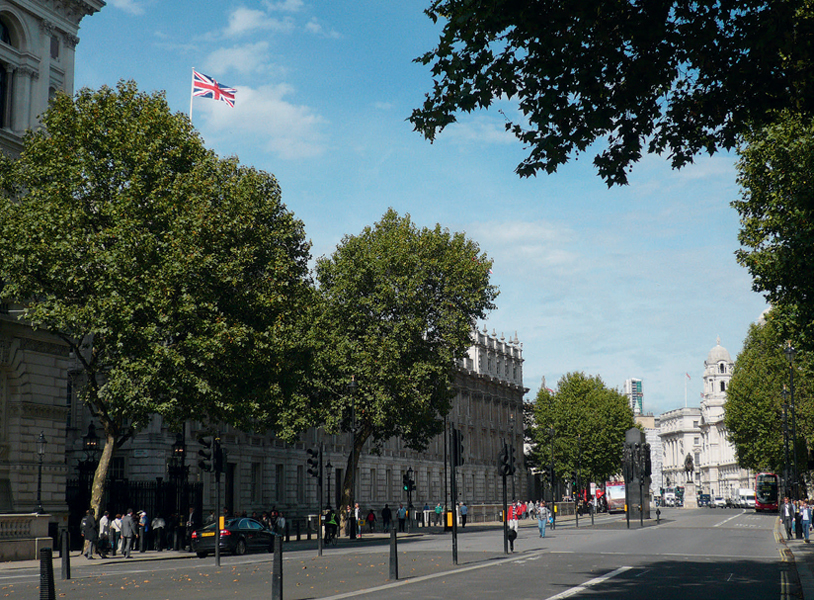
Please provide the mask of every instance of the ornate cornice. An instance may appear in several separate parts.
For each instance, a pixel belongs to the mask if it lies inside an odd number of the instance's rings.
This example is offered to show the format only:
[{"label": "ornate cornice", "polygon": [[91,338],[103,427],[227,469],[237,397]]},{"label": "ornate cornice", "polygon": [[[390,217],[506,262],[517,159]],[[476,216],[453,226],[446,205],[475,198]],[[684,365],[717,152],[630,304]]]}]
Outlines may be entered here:
[{"label": "ornate cornice", "polygon": [[27,338],[20,338],[20,348],[25,351],[30,351],[60,356],[66,358],[69,356],[69,349],[67,346],[51,342]]}]

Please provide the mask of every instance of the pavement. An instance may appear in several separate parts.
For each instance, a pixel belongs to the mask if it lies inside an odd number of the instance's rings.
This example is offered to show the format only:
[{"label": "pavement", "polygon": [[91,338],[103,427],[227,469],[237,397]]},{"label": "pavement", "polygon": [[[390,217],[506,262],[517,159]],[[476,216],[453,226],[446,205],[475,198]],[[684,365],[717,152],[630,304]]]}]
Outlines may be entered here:
[{"label": "pavement", "polygon": [[[788,540],[781,520],[778,516],[775,528],[775,540],[785,546],[781,553],[783,561],[794,564],[796,577],[789,582],[789,587],[782,597],[801,597],[805,600],[814,600],[814,542],[807,544],[804,540],[793,538]],[[810,537],[814,541],[814,534]]]}]

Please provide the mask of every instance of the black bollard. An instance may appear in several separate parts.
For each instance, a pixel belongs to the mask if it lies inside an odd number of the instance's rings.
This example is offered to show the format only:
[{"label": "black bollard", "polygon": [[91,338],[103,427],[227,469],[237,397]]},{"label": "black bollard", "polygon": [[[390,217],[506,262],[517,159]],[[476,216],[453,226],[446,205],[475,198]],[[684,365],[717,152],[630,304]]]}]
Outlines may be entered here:
[{"label": "black bollard", "polygon": [[301,541],[300,524],[299,520],[298,519],[296,522],[295,520],[295,529],[296,541]]},{"label": "black bollard", "polygon": [[40,548],[40,600],[55,600],[55,589],[51,548]]},{"label": "black bollard", "polygon": [[390,556],[389,575],[389,579],[394,581],[398,579],[398,565],[397,542],[397,532],[395,527],[391,528],[390,547]]},{"label": "black bollard", "polygon": [[283,556],[282,536],[278,535],[275,535],[274,540],[274,553],[272,579],[272,600],[283,600]]},{"label": "black bollard", "polygon": [[63,580],[71,580],[70,557],[70,537],[68,529],[62,531],[61,544],[61,575]]}]

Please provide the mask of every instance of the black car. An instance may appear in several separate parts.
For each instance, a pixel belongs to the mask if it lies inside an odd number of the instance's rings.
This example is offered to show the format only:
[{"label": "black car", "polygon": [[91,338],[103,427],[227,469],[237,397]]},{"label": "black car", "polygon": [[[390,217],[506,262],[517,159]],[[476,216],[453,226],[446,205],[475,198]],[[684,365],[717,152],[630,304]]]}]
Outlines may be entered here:
[{"label": "black car", "polygon": [[[241,555],[251,552],[273,552],[274,533],[257,520],[243,517],[239,518],[226,519],[225,526],[220,532],[220,552]],[[215,549],[216,525],[212,524],[192,532],[191,538],[193,551],[201,558],[214,553]]]}]

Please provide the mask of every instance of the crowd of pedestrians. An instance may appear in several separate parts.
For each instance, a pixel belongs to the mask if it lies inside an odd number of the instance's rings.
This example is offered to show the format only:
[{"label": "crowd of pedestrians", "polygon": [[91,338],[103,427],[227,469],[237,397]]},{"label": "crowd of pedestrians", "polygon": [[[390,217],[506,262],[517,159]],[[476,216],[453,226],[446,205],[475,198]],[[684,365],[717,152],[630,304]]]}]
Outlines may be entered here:
[{"label": "crowd of pedestrians", "polygon": [[812,525],[812,506],[807,499],[796,501],[790,501],[788,497],[785,497],[779,511],[787,535],[787,539],[802,539],[806,543],[810,543],[810,532]]}]

